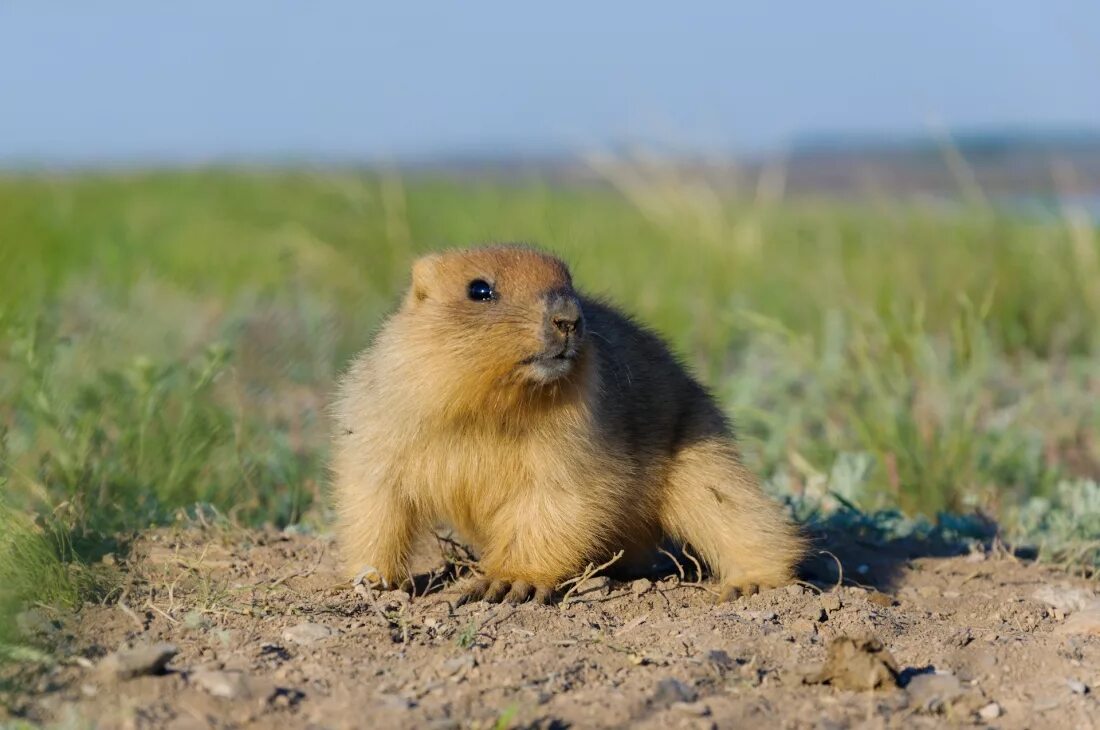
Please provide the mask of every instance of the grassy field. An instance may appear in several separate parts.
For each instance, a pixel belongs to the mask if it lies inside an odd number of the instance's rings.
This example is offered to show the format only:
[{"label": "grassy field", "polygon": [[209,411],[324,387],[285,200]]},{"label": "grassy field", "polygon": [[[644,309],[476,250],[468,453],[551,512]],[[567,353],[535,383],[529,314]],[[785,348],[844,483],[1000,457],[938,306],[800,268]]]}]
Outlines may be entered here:
[{"label": "grassy field", "polygon": [[532,241],[566,256],[582,289],[609,295],[661,331],[720,397],[740,428],[748,460],[803,519],[844,510],[885,514],[899,530],[918,529],[941,513],[983,512],[999,521],[1006,539],[1035,543],[1051,558],[1095,566],[1100,556],[1100,238],[1090,223],[1071,213],[1056,221],[1023,221],[980,208],[946,210],[887,203],[778,202],[727,195],[715,186],[661,172],[617,169],[601,187],[411,180],[335,172],[207,171],[0,177],[0,653],[25,653],[13,616],[30,601],[63,609],[112,589],[99,560],[133,530],[198,512],[246,523],[325,525],[326,400],[334,378],[405,286],[408,263],[420,250],[494,240]]}]

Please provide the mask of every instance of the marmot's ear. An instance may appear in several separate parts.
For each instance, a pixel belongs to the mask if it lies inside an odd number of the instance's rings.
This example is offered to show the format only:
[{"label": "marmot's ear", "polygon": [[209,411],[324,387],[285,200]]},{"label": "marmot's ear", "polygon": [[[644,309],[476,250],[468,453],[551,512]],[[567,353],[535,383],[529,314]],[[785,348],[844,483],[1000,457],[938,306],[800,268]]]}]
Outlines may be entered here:
[{"label": "marmot's ear", "polygon": [[431,253],[415,260],[412,266],[411,286],[406,297],[406,306],[414,306],[429,297],[432,283],[436,277],[436,269],[439,257]]}]

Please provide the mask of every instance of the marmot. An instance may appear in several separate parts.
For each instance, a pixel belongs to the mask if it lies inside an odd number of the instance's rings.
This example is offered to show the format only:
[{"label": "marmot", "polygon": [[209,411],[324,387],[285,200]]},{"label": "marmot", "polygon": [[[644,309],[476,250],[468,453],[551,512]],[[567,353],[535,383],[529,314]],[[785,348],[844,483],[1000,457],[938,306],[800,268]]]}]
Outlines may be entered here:
[{"label": "marmot", "polygon": [[403,582],[413,541],[437,523],[447,523],[477,550],[482,577],[468,584],[462,600],[549,601],[555,586],[589,564],[624,549],[626,565],[646,565],[666,537],[692,546],[718,577],[725,599],[788,583],[805,547],[800,533],[742,464],[728,422],[712,396],[683,368],[659,338],[608,304],[576,292],[567,265],[551,255],[517,244],[432,253],[415,261],[407,295],[342,379],[336,406],[337,433],[332,467],[339,518],[338,539],[349,576],[368,569],[386,587]]}]

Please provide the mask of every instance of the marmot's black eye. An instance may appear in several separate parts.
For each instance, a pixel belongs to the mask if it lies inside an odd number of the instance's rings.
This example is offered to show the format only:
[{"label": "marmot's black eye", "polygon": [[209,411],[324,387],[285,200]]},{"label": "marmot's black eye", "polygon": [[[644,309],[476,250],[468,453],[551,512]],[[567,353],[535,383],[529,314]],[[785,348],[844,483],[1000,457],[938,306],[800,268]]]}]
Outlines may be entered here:
[{"label": "marmot's black eye", "polygon": [[468,286],[468,296],[471,300],[478,301],[485,301],[493,299],[495,293],[491,285],[482,279],[475,279],[470,282]]}]

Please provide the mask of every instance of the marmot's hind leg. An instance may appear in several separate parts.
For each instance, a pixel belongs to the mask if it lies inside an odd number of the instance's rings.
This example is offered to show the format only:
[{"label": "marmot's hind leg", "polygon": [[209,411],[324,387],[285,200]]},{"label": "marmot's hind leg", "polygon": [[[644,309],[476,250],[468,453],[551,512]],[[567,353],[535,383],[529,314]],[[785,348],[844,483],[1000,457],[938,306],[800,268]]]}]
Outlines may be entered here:
[{"label": "marmot's hind leg", "polygon": [[786,515],[782,507],[764,494],[754,476],[741,465],[731,445],[719,436],[686,445],[677,455],[670,468],[661,515],[663,527],[671,537],[686,543],[699,552],[721,581],[724,597],[732,598],[789,583],[794,577],[794,569],[804,553],[804,541]]}]

